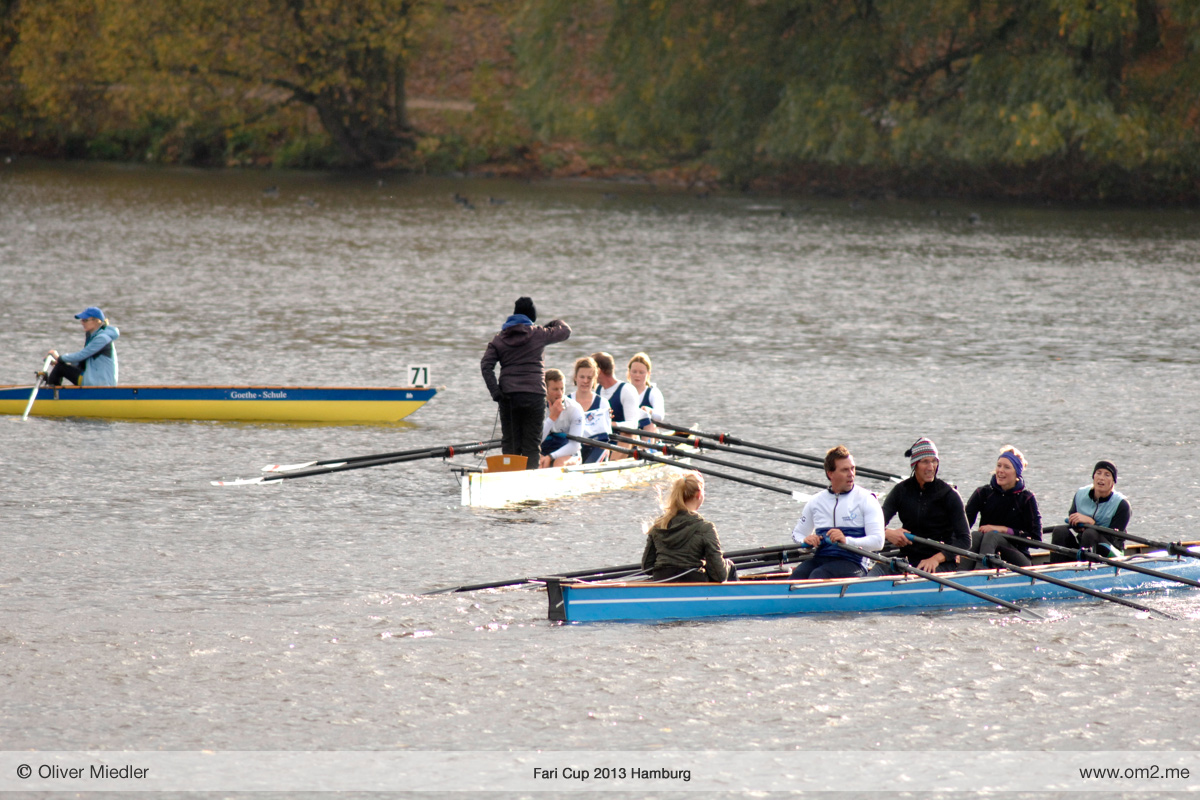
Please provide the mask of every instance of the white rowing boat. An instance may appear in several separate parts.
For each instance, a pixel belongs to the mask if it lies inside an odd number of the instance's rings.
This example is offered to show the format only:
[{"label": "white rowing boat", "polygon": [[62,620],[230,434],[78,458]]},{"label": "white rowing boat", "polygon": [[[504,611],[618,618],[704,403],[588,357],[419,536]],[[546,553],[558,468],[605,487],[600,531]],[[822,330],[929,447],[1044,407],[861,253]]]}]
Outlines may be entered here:
[{"label": "white rowing boat", "polygon": [[502,471],[491,472],[474,467],[455,467],[451,470],[459,475],[462,488],[462,506],[501,508],[521,503],[536,502],[646,484],[661,479],[670,479],[681,468],[689,468],[688,462],[682,459],[677,462],[679,466],[635,459],[625,459],[597,464],[586,464],[530,470]]}]

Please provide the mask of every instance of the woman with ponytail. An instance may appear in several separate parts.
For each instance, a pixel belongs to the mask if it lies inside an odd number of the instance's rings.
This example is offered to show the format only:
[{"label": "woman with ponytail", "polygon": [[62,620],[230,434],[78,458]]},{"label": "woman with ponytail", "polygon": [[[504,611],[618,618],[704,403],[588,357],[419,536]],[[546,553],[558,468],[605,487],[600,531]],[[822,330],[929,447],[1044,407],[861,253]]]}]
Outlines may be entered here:
[{"label": "woman with ponytail", "polygon": [[721,544],[714,526],[697,513],[704,500],[704,482],[701,474],[690,472],[677,479],[672,485],[663,504],[663,513],[652,524],[647,534],[647,540],[642,559],[642,568],[649,573],[654,582],[722,582],[736,579],[736,569],[730,560],[724,559]]}]

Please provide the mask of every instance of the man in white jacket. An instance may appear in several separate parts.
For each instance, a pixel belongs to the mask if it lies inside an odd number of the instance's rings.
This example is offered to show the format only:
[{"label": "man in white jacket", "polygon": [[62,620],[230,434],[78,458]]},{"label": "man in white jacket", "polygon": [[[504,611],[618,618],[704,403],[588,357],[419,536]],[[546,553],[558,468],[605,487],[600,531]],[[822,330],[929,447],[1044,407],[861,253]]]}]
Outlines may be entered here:
[{"label": "man in white jacket", "polygon": [[862,577],[869,566],[868,560],[839,547],[837,543],[844,542],[865,550],[878,551],[884,546],[884,520],[880,502],[868,491],[855,485],[855,461],[844,445],[839,445],[826,452],[824,467],[830,486],[807,503],[791,536],[795,542],[817,548],[812,558],[800,564],[792,573],[792,579],[826,579]]}]

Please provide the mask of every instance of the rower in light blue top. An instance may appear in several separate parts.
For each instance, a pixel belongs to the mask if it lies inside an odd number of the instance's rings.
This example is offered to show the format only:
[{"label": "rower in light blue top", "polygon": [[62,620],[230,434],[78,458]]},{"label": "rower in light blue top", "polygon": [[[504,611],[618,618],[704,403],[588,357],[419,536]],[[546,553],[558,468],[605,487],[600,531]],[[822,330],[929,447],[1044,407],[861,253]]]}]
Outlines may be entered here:
[{"label": "rower in light blue top", "polygon": [[60,355],[55,349],[47,352],[57,362],[45,377],[47,385],[61,386],[63,379],[80,386],[115,386],[118,382],[118,362],[115,342],[119,335],[119,330],[110,324],[100,308],[91,306],[74,316],[80,321],[86,335],[84,347],[78,351]]},{"label": "rower in light blue top", "polygon": [[[1093,468],[1092,484],[1077,490],[1068,513],[1067,525],[1057,526],[1053,529],[1052,543],[1061,546],[1089,550],[1110,557],[1118,557],[1123,554],[1124,539],[1112,533],[1098,530],[1093,526],[1118,531],[1126,530],[1131,518],[1131,507],[1126,496],[1114,489],[1117,479],[1117,468],[1113,462],[1101,459]],[[1070,556],[1055,554],[1050,559],[1055,562],[1075,560]]]}]

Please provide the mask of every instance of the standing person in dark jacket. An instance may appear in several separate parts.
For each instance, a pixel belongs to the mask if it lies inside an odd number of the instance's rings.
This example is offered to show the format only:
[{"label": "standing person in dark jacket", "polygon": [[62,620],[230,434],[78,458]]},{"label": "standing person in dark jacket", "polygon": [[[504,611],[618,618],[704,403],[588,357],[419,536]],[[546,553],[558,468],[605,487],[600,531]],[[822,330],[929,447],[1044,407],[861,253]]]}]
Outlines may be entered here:
[{"label": "standing person in dark jacket", "polygon": [[[1005,446],[998,457],[995,471],[989,483],[975,490],[965,508],[968,522],[973,525],[978,515],[980,524],[977,532],[972,534],[971,550],[982,555],[999,554],[1002,559],[1019,566],[1031,566],[1028,545],[1019,544],[1005,538],[1004,533],[1041,541],[1042,537],[1042,522],[1035,495],[1025,487],[1023,476],[1026,462],[1022,454],[1011,446]],[[976,561],[963,559],[960,563],[960,569],[975,569]]]},{"label": "standing person in dark jacket", "polygon": [[697,513],[704,500],[704,480],[698,473],[687,473],[674,482],[664,504],[663,513],[649,529],[642,559],[642,567],[656,582],[720,582],[736,580],[736,569],[730,560],[724,559],[721,544],[714,526]]},{"label": "standing person in dark jacket", "polygon": [[[935,444],[927,438],[919,438],[904,454],[909,457],[912,476],[893,487],[882,504],[885,525],[898,513],[902,527],[885,529],[885,542],[901,548],[901,554],[915,567],[930,572],[954,571],[957,567],[956,558],[932,546],[911,542],[906,537],[907,533],[964,549],[970,548],[970,531],[961,497],[953,486],[937,477],[940,462]],[[878,564],[867,574],[872,575],[894,574],[895,570],[887,565]]]},{"label": "standing person in dark jacket", "polygon": [[[526,456],[526,469],[537,469],[539,460],[539,450],[546,403],[543,351],[548,344],[564,341],[569,338],[572,329],[561,319],[552,320],[544,327],[535,325],[536,309],[530,297],[521,297],[516,301],[513,313],[488,345],[480,364],[485,383],[492,398],[498,403],[502,435],[502,452]],[[499,362],[501,374],[497,382],[495,367]]]},{"label": "standing person in dark jacket", "polygon": [[[1102,555],[1113,557],[1121,556],[1124,546],[1124,540],[1112,534],[1102,532],[1087,526],[1098,526],[1121,531],[1126,530],[1131,517],[1131,508],[1127,498],[1115,489],[1117,470],[1113,462],[1101,460],[1094,466],[1091,485],[1082,487],[1076,492],[1068,512],[1067,525],[1054,526],[1052,543],[1065,547],[1089,549]],[[1072,557],[1053,553],[1051,562],[1073,561]]]}]

